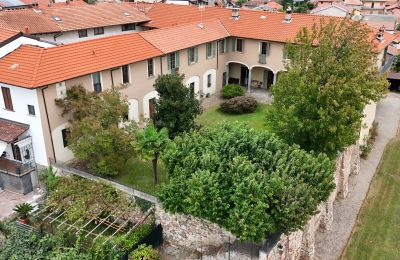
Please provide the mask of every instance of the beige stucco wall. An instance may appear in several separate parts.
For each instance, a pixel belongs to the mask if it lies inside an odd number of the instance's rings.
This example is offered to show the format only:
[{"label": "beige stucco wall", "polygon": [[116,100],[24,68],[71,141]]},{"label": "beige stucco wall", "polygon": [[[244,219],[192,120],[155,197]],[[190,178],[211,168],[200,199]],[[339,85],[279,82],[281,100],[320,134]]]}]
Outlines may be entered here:
[{"label": "beige stucco wall", "polygon": [[[220,54],[217,47],[216,56],[210,59],[206,59],[206,43],[198,46],[198,63],[189,65],[187,57],[187,49],[179,50],[180,62],[179,73],[185,74],[184,84],[189,85],[190,82],[194,82],[196,91],[213,94],[219,92],[222,87],[222,75],[229,70],[228,77],[233,77],[240,78],[240,67],[239,63],[243,64],[252,69],[252,80],[263,81],[263,68],[267,68],[276,74],[285,69],[282,61],[284,43],[279,43],[271,42],[271,49],[266,64],[258,64],[258,57],[260,40],[244,39],[244,53],[240,53],[232,51],[232,40],[229,41],[227,53]],[[126,84],[126,88],[121,91],[130,105],[129,115],[132,120],[137,120],[140,118],[149,116],[149,100],[158,96],[153,87],[156,77],[160,75],[169,73],[166,55],[153,58],[154,68],[154,76],[149,78],[147,75],[147,60],[129,64],[130,74],[130,83]],[[53,154],[51,147],[51,137],[53,138],[55,157],[60,161],[66,161],[72,158],[72,154],[68,149],[63,147],[62,142],[61,130],[67,127],[69,116],[61,117],[62,110],[56,106],[54,101],[57,96],[55,84],[51,84],[44,90],[51,132],[49,132],[45,114],[41,115],[45,135],[46,145],[46,150],[48,154]],[[101,71],[101,79],[103,91],[112,87],[111,73],[113,76],[114,85],[122,84],[122,69],[119,67],[112,70]],[[93,91],[92,79],[90,74],[65,81],[67,89],[79,84],[83,86],[89,91]],[[375,111],[375,104],[367,107],[365,122],[367,125],[371,125],[374,117]],[[207,87],[207,74],[212,75],[212,88]],[[44,104],[42,99],[40,110],[44,114]],[[362,132],[369,131],[363,129]]]}]

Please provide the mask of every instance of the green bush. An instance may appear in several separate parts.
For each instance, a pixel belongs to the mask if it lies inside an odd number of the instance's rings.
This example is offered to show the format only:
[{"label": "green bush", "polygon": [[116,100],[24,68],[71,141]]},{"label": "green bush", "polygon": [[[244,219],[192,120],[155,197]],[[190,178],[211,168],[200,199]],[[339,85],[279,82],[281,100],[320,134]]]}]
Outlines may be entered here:
[{"label": "green bush", "polygon": [[223,87],[221,93],[221,97],[226,99],[235,98],[233,97],[243,96],[245,93],[244,89],[239,85],[237,84],[228,84]]},{"label": "green bush", "polygon": [[245,96],[238,96],[240,97],[235,97],[224,102],[220,105],[221,110],[226,113],[235,114],[253,113],[256,110],[257,106],[257,102],[253,97]]},{"label": "green bush", "polygon": [[134,260],[158,260],[159,258],[158,252],[151,247],[150,245],[143,244],[141,245],[129,255],[129,259]]},{"label": "green bush", "polygon": [[58,179],[59,178],[55,176],[52,166],[48,166],[50,167],[44,168],[40,171],[39,178],[42,183],[43,183],[47,190],[47,191],[51,191],[56,187]]},{"label": "green bush", "polygon": [[371,151],[372,151],[372,148],[378,134],[377,130],[378,128],[378,123],[374,121],[371,128],[370,129],[368,134],[369,135],[365,136],[364,142],[365,140],[365,144],[360,146],[360,150],[361,154],[360,153],[361,158],[366,159]]},{"label": "green bush", "polygon": [[164,152],[162,158],[165,166],[168,171],[169,181],[160,188],[159,197],[164,209],[170,212],[178,212],[209,220],[230,231],[242,241],[250,240],[258,243],[262,241],[269,235],[279,231],[288,233],[304,226],[307,222],[317,211],[317,207],[321,202],[326,200],[335,186],[333,182],[334,163],[324,154],[309,153],[301,149],[296,145],[290,146],[270,133],[257,131],[242,124],[224,124],[189,133],[176,137]]}]

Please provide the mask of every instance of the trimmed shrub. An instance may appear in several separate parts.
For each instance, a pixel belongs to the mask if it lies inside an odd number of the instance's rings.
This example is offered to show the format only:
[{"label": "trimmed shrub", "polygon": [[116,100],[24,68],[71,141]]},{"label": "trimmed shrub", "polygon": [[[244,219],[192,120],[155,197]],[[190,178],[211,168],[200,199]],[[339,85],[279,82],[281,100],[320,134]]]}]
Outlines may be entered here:
[{"label": "trimmed shrub", "polygon": [[240,85],[236,84],[230,84],[226,85],[222,88],[221,95],[222,98],[229,99],[240,96],[244,96],[245,92],[243,88]]},{"label": "trimmed shrub", "polygon": [[240,96],[228,100],[222,103],[220,107],[223,112],[233,114],[237,114],[252,113],[256,110],[257,106],[257,102],[253,97],[245,96]]}]

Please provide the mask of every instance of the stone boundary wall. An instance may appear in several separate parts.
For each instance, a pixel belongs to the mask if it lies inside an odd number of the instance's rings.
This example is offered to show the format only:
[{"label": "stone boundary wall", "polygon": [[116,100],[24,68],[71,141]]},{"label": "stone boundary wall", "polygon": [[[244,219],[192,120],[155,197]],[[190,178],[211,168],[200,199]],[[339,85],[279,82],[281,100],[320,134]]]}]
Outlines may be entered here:
[{"label": "stone boundary wall", "polygon": [[358,145],[352,145],[340,154],[336,163],[336,169],[334,177],[334,181],[336,186],[334,190],[329,197],[328,200],[322,203],[318,207],[318,213],[311,218],[301,231],[299,230],[288,235],[281,235],[280,240],[270,249],[268,251],[260,250],[259,259],[262,260],[300,259],[315,259],[315,236],[318,229],[330,230],[333,220],[333,204],[336,198],[345,198],[348,193],[348,181],[350,174],[358,174],[360,170],[360,153]]},{"label": "stone boundary wall", "polygon": [[156,204],[155,210],[156,222],[163,226],[163,231],[164,239],[172,245],[179,247],[183,247],[195,250],[201,246],[206,247],[213,247],[219,246],[230,241],[232,242],[236,240],[235,236],[228,231],[209,221],[188,215],[180,214],[172,214],[165,211],[160,204]]}]

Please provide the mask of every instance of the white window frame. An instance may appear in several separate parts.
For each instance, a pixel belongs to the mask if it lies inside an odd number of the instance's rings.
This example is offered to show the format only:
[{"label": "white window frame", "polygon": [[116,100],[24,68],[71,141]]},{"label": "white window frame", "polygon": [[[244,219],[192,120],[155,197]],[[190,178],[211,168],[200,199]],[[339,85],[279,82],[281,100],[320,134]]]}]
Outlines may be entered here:
[{"label": "white window frame", "polygon": [[[153,78],[155,74],[155,68],[154,64],[155,66],[154,58],[151,58],[146,60],[147,61],[146,66],[147,74],[147,78]],[[150,59],[152,62],[152,75],[149,75],[149,63]]]},{"label": "white window frame", "polygon": [[[103,86],[102,73],[100,72],[95,72],[91,74],[92,87],[94,92],[99,93],[103,92]],[[93,74],[97,74],[95,73],[99,73],[100,77],[98,78],[100,78],[100,82],[101,90],[100,92],[96,92],[95,89],[94,85]]]},{"label": "white window frame", "polygon": [[[270,55],[271,45],[271,43],[267,41],[260,41],[259,46],[259,54],[261,54],[268,56]],[[264,54],[262,52],[262,46],[265,42],[266,46],[266,53]]]},{"label": "white window frame", "polygon": [[[243,53],[244,47],[244,39],[242,38],[236,38],[235,41],[235,51],[241,53]],[[242,41],[242,50],[239,51],[238,48],[238,44],[237,44],[239,40]]]},{"label": "white window frame", "polygon": [[[198,47],[192,47],[188,48],[188,53],[190,64],[191,65],[196,63],[196,48]],[[194,55],[193,56],[193,60],[190,60],[190,54]]]},{"label": "white window frame", "polygon": [[[121,66],[121,74],[122,84],[130,84],[131,82],[131,73],[130,64],[129,64]],[[128,82],[122,82],[124,81],[123,68],[125,66],[129,69],[127,69],[128,71]]]},{"label": "white window frame", "polygon": [[67,92],[66,85],[65,81],[60,82],[56,83],[56,89],[57,99],[65,99],[67,96]]},{"label": "white window frame", "polygon": [[[177,63],[176,61],[177,57],[176,52],[173,52],[169,54],[168,61],[170,69],[173,70],[177,68]],[[174,61],[172,65],[172,63],[171,60],[172,62],[172,56],[174,57]]]}]

